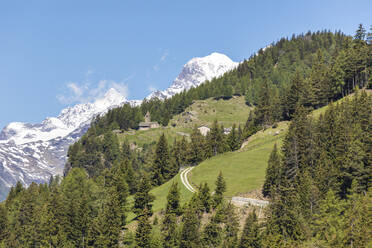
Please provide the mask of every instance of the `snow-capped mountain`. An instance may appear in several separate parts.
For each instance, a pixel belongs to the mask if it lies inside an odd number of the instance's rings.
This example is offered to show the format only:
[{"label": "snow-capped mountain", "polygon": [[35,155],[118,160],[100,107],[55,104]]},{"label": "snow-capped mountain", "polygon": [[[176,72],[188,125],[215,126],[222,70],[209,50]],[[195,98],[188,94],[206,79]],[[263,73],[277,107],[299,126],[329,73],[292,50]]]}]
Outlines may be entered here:
[{"label": "snow-capped mountain", "polygon": [[198,86],[207,80],[210,80],[215,77],[218,77],[231,70],[235,68],[239,63],[232,61],[230,58],[223,54],[217,53],[213,53],[209,55],[204,57],[197,57],[192,59],[184,65],[181,72],[176,79],[175,79],[170,87],[163,91],[158,90],[151,93],[146,99],[150,99],[156,97],[163,100],[183,91]]},{"label": "snow-capped mountain", "polygon": [[110,89],[103,98],[99,99],[92,103],[79,104],[62,110],[58,117],[48,117],[42,123],[34,124],[15,122],[9,124],[0,132],[0,186],[9,188],[20,180],[24,185],[28,185],[32,182],[37,182],[39,183],[48,181],[51,175],[62,174],[66,160],[66,156],[69,145],[73,143],[83,135],[89,127],[91,120],[96,116],[103,113],[112,108],[127,103],[134,105],[140,104],[138,101],[129,101],[117,91],[114,89]]},{"label": "snow-capped mountain", "polygon": [[[92,119],[96,116],[104,113],[114,107],[119,106],[125,103],[129,103],[136,106],[141,104],[141,100],[133,100],[129,101],[117,91],[114,89],[110,89],[103,98],[99,99],[92,103],[77,104],[77,105],[63,109],[57,117],[48,117],[42,123],[34,124],[17,122],[9,123],[0,133],[0,201],[4,199],[8,189],[18,181],[20,181],[27,186],[32,182],[42,183],[47,182],[52,175],[62,175],[67,158],[67,153],[68,147],[81,137],[88,129]],[[147,99],[154,97],[164,99],[181,92],[197,86],[201,84],[205,81],[219,76],[239,65],[225,55],[217,53],[213,53],[205,57],[191,59],[183,68],[181,72],[169,88],[163,91],[153,92]]]}]

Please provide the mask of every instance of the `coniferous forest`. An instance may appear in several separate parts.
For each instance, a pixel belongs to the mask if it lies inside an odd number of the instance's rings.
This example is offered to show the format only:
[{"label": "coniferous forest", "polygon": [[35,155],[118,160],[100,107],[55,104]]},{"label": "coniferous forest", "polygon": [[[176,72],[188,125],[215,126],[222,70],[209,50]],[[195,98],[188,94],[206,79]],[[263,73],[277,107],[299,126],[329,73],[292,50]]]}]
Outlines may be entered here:
[{"label": "coniferous forest", "polygon": [[[268,247],[370,247],[372,243],[372,100],[372,28],[368,31],[361,24],[353,37],[331,31],[310,32],[281,39],[256,53],[233,70],[219,77],[163,101],[157,99],[145,100],[141,106],[133,107],[128,104],[111,110],[106,114],[95,119],[86,134],[69,148],[64,177],[52,177],[47,184],[32,184],[25,189],[20,182],[12,188],[5,202],[0,204],[0,247],[178,247],[182,248],[205,247],[257,248]],[[150,192],[153,188],[168,182],[185,166],[194,166],[214,156],[239,149],[244,141],[259,131],[274,125],[281,121],[291,121],[282,144],[275,145],[268,161],[262,193],[271,203],[263,209],[253,207],[243,214],[224,196],[228,186],[222,173],[216,178],[213,193],[208,183],[202,183],[189,201],[183,205],[180,196],[180,185],[173,183],[162,211],[157,213],[152,210],[154,197]],[[169,143],[164,134],[156,142],[134,150],[126,139],[121,144],[113,131],[136,129],[146,113],[150,112],[153,120],[166,127],[172,117],[182,112],[195,101],[209,98],[228,99],[236,95],[245,97],[245,103],[253,108],[244,126],[234,125],[229,134],[224,134],[224,128],[216,119],[207,135],[203,137],[196,125],[188,139],[184,137]],[[320,116],[313,116],[311,111],[328,106]],[[134,213],[135,218],[128,218],[129,213]]]}]

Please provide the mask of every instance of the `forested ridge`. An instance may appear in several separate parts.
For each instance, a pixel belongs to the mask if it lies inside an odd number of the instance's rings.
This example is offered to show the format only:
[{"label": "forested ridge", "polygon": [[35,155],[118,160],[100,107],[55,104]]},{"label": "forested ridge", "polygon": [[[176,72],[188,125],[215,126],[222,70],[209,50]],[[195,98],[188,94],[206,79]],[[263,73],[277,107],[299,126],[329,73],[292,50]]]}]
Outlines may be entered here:
[{"label": "forested ridge", "polygon": [[[19,183],[12,188],[5,202],[0,205],[0,243],[2,247],[366,247],[372,243],[372,197],[370,188],[372,179],[372,96],[365,91],[372,87],[372,36],[360,25],[354,37],[326,31],[304,34],[282,39],[261,50],[236,68],[222,76],[163,101],[155,99],[145,101],[138,108],[127,105],[111,110],[107,114],[96,119],[86,134],[70,148],[64,178],[55,177],[47,184],[32,184],[26,189]],[[181,205],[179,185],[173,184],[168,194],[166,205],[161,213],[152,213],[153,196],[149,193],[152,188],[164,183],[176,175],[182,166],[193,166],[215,155],[239,149],[243,141],[258,131],[284,120],[290,120],[291,124],[281,147],[275,146],[268,162],[266,177],[261,193],[269,199],[270,204],[261,215],[254,209],[250,209],[248,215],[243,215],[223,197],[227,186],[221,172],[216,181],[216,190],[212,193],[208,184],[202,183],[188,204]],[[189,138],[182,137],[170,145],[163,134],[156,144],[147,144],[140,149],[131,149],[131,144],[125,140],[122,144],[113,130],[123,130],[136,129],[148,110],[154,120],[166,126],[173,115],[181,113],[195,100],[214,98],[228,99],[234,95],[245,95],[246,103],[254,107],[243,126],[233,126],[229,134],[224,134],[224,128],[216,119],[209,133],[204,137],[195,126]],[[329,104],[325,113],[315,118],[310,115],[311,111]],[[344,99],[338,104],[331,103],[351,93],[355,95]],[[127,218],[129,211],[137,215],[133,220]],[[247,217],[242,227],[239,223],[242,216]],[[129,222],[137,223],[134,227]]]}]

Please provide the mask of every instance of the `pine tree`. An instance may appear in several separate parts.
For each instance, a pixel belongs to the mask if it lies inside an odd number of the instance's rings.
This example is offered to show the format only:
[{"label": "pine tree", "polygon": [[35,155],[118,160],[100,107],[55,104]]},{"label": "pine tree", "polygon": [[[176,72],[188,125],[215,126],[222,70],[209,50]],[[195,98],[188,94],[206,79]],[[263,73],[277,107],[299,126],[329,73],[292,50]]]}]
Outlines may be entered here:
[{"label": "pine tree", "polygon": [[[104,205],[103,209],[98,218],[99,231],[97,239],[97,245],[101,247],[119,247],[118,241],[121,228],[123,221],[122,216],[124,215],[120,201],[120,197],[119,194],[115,188],[111,188],[108,192],[108,197],[107,201]],[[125,224],[125,218],[124,221]]]},{"label": "pine tree", "polygon": [[262,83],[262,88],[260,89],[257,107],[256,106],[255,113],[255,117],[259,124],[263,126],[271,125],[273,122],[273,111],[274,111],[273,107],[271,103],[272,102],[271,95],[269,84],[266,80]]},{"label": "pine tree", "polygon": [[7,236],[8,220],[7,211],[4,205],[2,204],[0,204],[0,245],[3,239]]},{"label": "pine tree", "polygon": [[220,172],[215,183],[216,186],[215,191],[213,197],[213,207],[215,208],[222,203],[223,199],[223,195],[226,191],[226,183],[224,179],[221,170]]},{"label": "pine tree", "polygon": [[332,190],[329,190],[325,198],[322,202],[320,206],[319,213],[315,217],[314,226],[313,228],[315,237],[331,247],[339,247],[343,238],[342,228],[343,218],[344,218],[342,214],[344,210],[344,206],[343,202],[338,199]]},{"label": "pine tree", "polygon": [[191,165],[196,165],[203,161],[206,157],[204,149],[205,149],[205,139],[203,135],[202,135],[196,125],[194,128],[190,136],[191,140],[191,143],[189,147],[189,157],[188,159]]},{"label": "pine tree", "polygon": [[214,217],[212,217],[212,219],[210,221],[205,227],[203,231],[202,238],[201,242],[203,247],[211,247],[211,248],[215,247],[219,247],[219,246],[222,242],[222,228],[220,224],[216,221]]},{"label": "pine tree", "polygon": [[223,218],[224,228],[223,233],[224,231],[222,247],[225,248],[234,248],[237,246],[238,242],[238,238],[239,224],[237,215],[236,215],[234,206],[230,203],[226,205],[225,204],[223,211],[224,220]]},{"label": "pine tree", "polygon": [[304,84],[304,80],[302,76],[299,71],[296,71],[295,76],[291,79],[291,83],[290,88],[286,96],[285,101],[283,104],[285,105],[284,110],[284,118],[288,120],[292,118],[299,104],[302,104],[303,99],[304,95],[303,90],[305,89]]},{"label": "pine tree", "polygon": [[161,230],[162,232],[163,248],[170,248],[177,247],[178,245],[179,240],[177,226],[177,218],[175,214],[173,213],[166,213],[163,219]]},{"label": "pine tree", "polygon": [[268,165],[266,171],[265,181],[263,186],[262,193],[265,197],[270,195],[270,193],[273,188],[278,186],[279,179],[280,175],[280,171],[281,167],[280,162],[280,157],[277,149],[277,145],[275,144],[270,156],[268,163]]},{"label": "pine tree", "polygon": [[143,177],[140,182],[136,193],[134,196],[134,201],[133,212],[137,214],[142,214],[145,209],[149,214],[152,214],[152,202],[154,201],[155,197],[151,194],[148,192],[151,190],[151,186],[147,176],[143,176]]},{"label": "pine tree", "polygon": [[258,125],[256,125],[256,123],[253,111],[250,111],[249,114],[248,118],[245,124],[243,131],[243,138],[247,138],[254,134],[255,133],[259,130]]},{"label": "pine tree", "polygon": [[136,244],[135,247],[138,248],[150,248],[151,246],[151,232],[152,228],[149,221],[149,215],[146,210],[145,213],[140,217],[138,225],[136,230],[135,237]]},{"label": "pine tree", "polygon": [[371,241],[371,231],[372,223],[371,219],[372,215],[371,208],[372,204],[372,200],[369,195],[359,194],[359,184],[354,180],[352,185],[351,192],[350,196],[346,204],[346,210],[344,215],[345,217],[343,225],[344,234],[343,237],[344,237],[343,242],[345,247],[366,247],[370,239]]},{"label": "pine tree", "polygon": [[232,128],[227,138],[227,142],[229,146],[229,150],[234,151],[239,149],[240,147],[240,140],[238,134],[236,130],[236,124],[233,124]]},{"label": "pine tree", "polygon": [[113,177],[112,181],[113,190],[112,188],[113,193],[118,195],[118,205],[119,211],[117,214],[118,216],[121,220],[121,226],[124,227],[126,223],[127,200],[127,198],[129,193],[128,186],[126,182],[126,170],[125,172],[126,167],[122,164],[118,164],[118,166],[114,168],[113,167],[114,173],[115,173]]},{"label": "pine tree", "polygon": [[250,248],[252,247],[257,248],[261,247],[259,233],[259,229],[257,216],[255,212],[256,211],[251,212],[246,219],[240,242],[238,247],[241,248]]},{"label": "pine tree", "polygon": [[[275,242],[279,242],[283,244],[288,245],[295,241],[300,241],[304,239],[305,235],[304,225],[304,221],[299,204],[300,201],[298,193],[294,187],[288,182],[286,178],[283,178],[281,184],[275,190],[271,192],[271,200],[267,212],[266,232],[268,236],[272,236],[278,235],[280,238],[276,238]],[[270,246],[274,246],[279,244],[270,244]]]},{"label": "pine tree", "polygon": [[358,40],[364,40],[366,36],[366,31],[364,27],[363,28],[363,24],[359,24],[359,26],[355,34],[354,38]]},{"label": "pine tree", "polygon": [[167,197],[166,214],[174,214],[179,215],[181,214],[180,203],[180,194],[177,181],[176,183],[173,182],[170,189],[168,194]]},{"label": "pine tree", "polygon": [[200,240],[200,236],[199,231],[200,225],[200,221],[198,217],[198,213],[197,209],[192,205],[194,204],[188,204],[182,219],[182,226],[180,236],[180,242],[179,247],[182,248],[197,248],[201,246],[199,246]]},{"label": "pine tree", "polygon": [[211,198],[210,191],[209,187],[207,183],[206,183],[199,185],[199,192],[197,193],[199,200],[201,204],[202,209],[199,209],[203,212],[205,212],[209,213],[211,206]]},{"label": "pine tree", "polygon": [[155,150],[155,156],[153,164],[153,172],[152,179],[155,185],[160,185],[172,177],[177,173],[172,167],[172,163],[171,163],[169,154],[167,141],[165,137],[164,132],[160,137]]},{"label": "pine tree", "polygon": [[212,152],[213,157],[214,156],[225,151],[225,143],[223,135],[223,128],[218,124],[217,120],[215,120],[209,133],[208,134],[208,144]]}]

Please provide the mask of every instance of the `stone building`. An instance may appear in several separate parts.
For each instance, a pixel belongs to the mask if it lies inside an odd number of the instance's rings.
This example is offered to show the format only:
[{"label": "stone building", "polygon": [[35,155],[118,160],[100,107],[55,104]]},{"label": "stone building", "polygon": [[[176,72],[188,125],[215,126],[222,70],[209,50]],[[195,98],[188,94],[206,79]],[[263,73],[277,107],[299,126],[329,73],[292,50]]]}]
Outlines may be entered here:
[{"label": "stone building", "polygon": [[149,112],[147,112],[144,118],[145,118],[145,121],[144,122],[140,122],[139,125],[139,130],[148,130],[153,128],[157,128],[160,127],[159,123],[157,122],[151,122],[151,116]]}]

